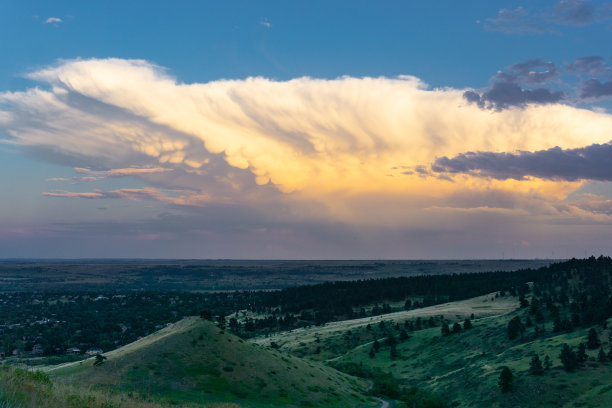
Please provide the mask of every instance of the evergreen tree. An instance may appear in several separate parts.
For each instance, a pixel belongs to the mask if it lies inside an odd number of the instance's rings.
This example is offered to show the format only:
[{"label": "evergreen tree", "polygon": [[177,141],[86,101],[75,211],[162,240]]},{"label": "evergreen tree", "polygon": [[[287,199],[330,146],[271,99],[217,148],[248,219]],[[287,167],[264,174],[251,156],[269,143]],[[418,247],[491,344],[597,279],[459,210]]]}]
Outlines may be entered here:
[{"label": "evergreen tree", "polygon": [[545,354],[544,363],[543,365],[545,370],[550,370],[552,366],[552,362],[549,356]]},{"label": "evergreen tree", "polygon": [[586,353],[586,348],[585,344],[581,342],[578,346],[578,350],[576,354],[577,359],[579,362],[583,362],[587,360],[588,358],[587,354]]},{"label": "evergreen tree", "polygon": [[501,372],[499,378],[498,384],[500,388],[503,393],[506,393],[512,390],[513,386],[514,377],[511,371],[508,367],[504,367]]},{"label": "evergreen tree", "polygon": [[376,353],[374,347],[371,347],[369,352],[369,356],[370,358],[374,358]]},{"label": "evergreen tree", "polygon": [[442,336],[446,336],[450,335],[450,331],[449,327],[447,323],[443,323],[441,328],[441,332]]},{"label": "evergreen tree", "polygon": [[385,342],[387,346],[394,346],[396,343],[397,345],[397,340],[395,338],[392,333],[388,333],[390,334],[388,335]]},{"label": "evergreen tree", "polygon": [[396,346],[397,345],[393,344],[390,349],[390,357],[392,360],[397,358],[399,355],[397,351]]},{"label": "evergreen tree", "polygon": [[463,325],[463,329],[466,330],[473,328],[473,326],[470,320],[466,318]]},{"label": "evergreen tree", "polygon": [[455,333],[459,333],[461,330],[461,325],[457,322],[456,321],[453,325],[452,332]]},{"label": "evergreen tree", "polygon": [[524,332],[525,328],[521,321],[519,316],[515,316],[508,324],[507,329],[508,333],[508,337],[511,341],[515,339]]},{"label": "evergreen tree", "polygon": [[409,337],[406,331],[402,329],[400,332],[399,339],[400,341],[404,341],[408,339]]},{"label": "evergreen tree", "polygon": [[375,340],[373,344],[373,350],[374,348],[375,352],[378,352],[380,349],[380,342],[379,344],[378,340]]},{"label": "evergreen tree", "polygon": [[536,356],[535,354],[530,362],[530,373],[534,375],[542,375],[543,373],[543,367],[540,359],[538,355],[536,353]]},{"label": "evergreen tree", "polygon": [[102,355],[103,354],[97,354],[95,358],[95,360],[93,364],[95,366],[99,366],[103,365],[107,357]]},{"label": "evergreen tree", "polygon": [[598,361],[601,362],[605,362],[607,361],[607,357],[605,351],[604,353],[603,347],[600,347],[598,355]]},{"label": "evergreen tree", "polygon": [[587,347],[592,350],[597,348],[601,345],[598,334],[595,328],[591,328],[588,333],[587,338]]},{"label": "evergreen tree", "polygon": [[567,343],[563,343],[560,358],[564,368],[567,371],[572,371],[576,369],[578,365],[578,360],[576,355],[571,349]]},{"label": "evergreen tree", "polygon": [[526,320],[525,326],[528,327],[532,327],[533,325],[531,318],[528,316]]}]

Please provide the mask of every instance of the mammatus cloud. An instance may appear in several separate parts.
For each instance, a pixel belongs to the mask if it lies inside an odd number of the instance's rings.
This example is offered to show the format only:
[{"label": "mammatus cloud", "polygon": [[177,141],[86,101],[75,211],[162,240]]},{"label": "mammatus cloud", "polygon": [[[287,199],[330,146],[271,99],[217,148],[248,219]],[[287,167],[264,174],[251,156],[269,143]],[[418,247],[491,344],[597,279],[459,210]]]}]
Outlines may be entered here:
[{"label": "mammatus cloud", "polygon": [[62,22],[64,21],[60,18],[54,17],[50,17],[45,20],[46,25],[47,24],[57,24]]},{"label": "mammatus cloud", "polygon": [[[531,90],[505,102],[493,93],[486,97],[508,109],[488,111],[466,102],[463,89],[430,89],[415,77],[314,79],[305,77],[286,81],[253,78],[184,84],[169,76],[164,69],[142,60],[67,60],[29,75],[44,86],[25,91],[0,93],[0,131],[9,138],[6,142],[75,168],[85,177],[133,176],[143,180],[153,189],[114,189],[83,194],[63,191],[44,193],[53,197],[148,199],[175,205],[208,206],[212,203],[241,203],[257,209],[258,217],[269,219],[309,219],[341,221],[365,225],[410,226],[424,228],[440,208],[449,212],[458,193],[467,191],[481,199],[470,204],[476,212],[494,207],[490,191],[505,192],[521,203],[504,212],[556,211],[555,202],[565,199],[581,183],[544,179],[516,181],[485,180],[476,174],[461,179],[442,175],[433,181],[414,169],[429,165],[437,157],[455,157],[467,151],[513,152],[518,150],[579,149],[586,145],[608,143],[612,128],[612,116],[559,104],[560,95]],[[508,73],[522,81],[537,84],[556,75],[550,63],[537,60],[512,66]],[[528,193],[535,189],[543,193],[537,196]],[[547,104],[530,105],[536,100]],[[540,73],[532,75],[535,66]]]},{"label": "mammatus cloud", "polygon": [[444,157],[437,158],[431,166],[432,173],[462,173],[505,180],[510,179],[523,180],[529,177],[552,180],[574,181],[583,180],[612,181],[612,167],[610,163],[612,156],[612,143],[598,144],[576,149],[562,149],[558,147],[533,152],[521,151],[515,153],[497,152],[473,152],[463,153],[452,158]]}]

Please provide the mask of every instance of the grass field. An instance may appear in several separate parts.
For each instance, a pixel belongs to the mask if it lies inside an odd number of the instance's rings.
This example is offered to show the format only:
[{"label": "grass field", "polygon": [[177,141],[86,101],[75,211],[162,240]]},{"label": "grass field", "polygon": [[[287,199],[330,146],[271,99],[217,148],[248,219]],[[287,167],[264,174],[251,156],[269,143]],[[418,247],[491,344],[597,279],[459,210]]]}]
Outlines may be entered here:
[{"label": "grass field", "polygon": [[154,334],[127,346],[106,354],[107,361],[99,367],[93,366],[93,359],[46,368],[56,381],[72,384],[95,386],[101,389],[116,389],[175,404],[206,401],[210,402],[233,401],[246,406],[280,406],[301,405],[333,407],[375,406],[375,400],[364,393],[368,383],[364,380],[357,379],[315,362],[307,361],[253,344],[248,343],[208,322],[196,317],[185,319]]},{"label": "grass field", "polygon": [[[517,308],[519,304],[517,299],[512,297],[495,298],[495,294],[490,294],[470,299],[417,309],[386,314],[374,317],[370,317],[327,323],[323,326],[312,326],[252,339],[253,343],[269,347],[274,342],[281,350],[301,356],[306,356],[318,360],[326,360],[338,357],[356,346],[362,348],[376,337],[376,331],[369,332],[365,327],[369,326],[376,327],[383,321],[388,325],[397,323],[401,325],[407,320],[414,320],[418,318],[427,319],[431,317],[442,318],[452,321],[461,321],[474,315],[475,319],[506,314]],[[321,349],[319,353],[315,352],[319,348]],[[346,333],[351,332],[350,336]]]}]

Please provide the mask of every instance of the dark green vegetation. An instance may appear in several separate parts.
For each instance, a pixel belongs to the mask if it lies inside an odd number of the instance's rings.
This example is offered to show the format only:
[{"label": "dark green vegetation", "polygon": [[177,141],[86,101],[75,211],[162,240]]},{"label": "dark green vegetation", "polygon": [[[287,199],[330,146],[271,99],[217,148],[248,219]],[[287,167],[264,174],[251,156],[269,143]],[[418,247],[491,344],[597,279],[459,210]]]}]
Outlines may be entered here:
[{"label": "dark green vegetation", "polygon": [[[105,352],[97,367],[94,359],[65,364],[62,369],[43,367],[51,375],[52,390],[83,386],[95,399],[132,398],[139,403],[214,404],[234,399],[241,406],[356,406],[374,404],[373,395],[393,403],[395,407],[612,407],[612,329],[612,259],[604,257],[572,260],[537,269],[525,269],[511,274],[507,272],[396,278],[320,284],[271,292],[245,292],[204,293],[124,291],[126,298],[150,299],[139,307],[170,309],[170,300],[188,305],[172,321],[192,307],[208,320],[189,318],[115,351]],[[56,292],[30,294],[25,299],[44,299],[42,309],[30,304],[22,309],[32,316],[52,304],[45,296],[61,296]],[[82,302],[82,310],[95,309],[100,301]],[[19,315],[22,308],[10,303],[10,310]],[[125,308],[134,315],[139,308]],[[9,379],[17,374],[5,370]],[[246,338],[235,337],[230,330]]]},{"label": "dark green vegetation", "polygon": [[388,277],[496,271],[510,271],[547,265],[552,261],[544,260],[524,260],[422,261],[291,261],[217,260],[102,260],[38,261],[6,260],[0,262],[0,291],[46,291],[111,290],[190,291],[200,291],[280,289],[287,287],[333,281],[383,278]]}]

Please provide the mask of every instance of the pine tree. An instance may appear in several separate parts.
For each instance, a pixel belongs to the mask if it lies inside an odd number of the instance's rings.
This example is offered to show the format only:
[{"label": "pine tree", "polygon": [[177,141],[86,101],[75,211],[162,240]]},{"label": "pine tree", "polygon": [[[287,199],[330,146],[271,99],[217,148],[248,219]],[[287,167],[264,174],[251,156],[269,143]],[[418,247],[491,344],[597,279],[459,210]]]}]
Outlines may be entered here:
[{"label": "pine tree", "polygon": [[466,318],[463,325],[463,329],[466,330],[473,328],[473,326],[470,320]]},{"label": "pine tree", "polygon": [[587,347],[592,350],[597,348],[601,345],[598,334],[595,328],[591,328],[588,333],[587,338]]},{"label": "pine tree", "polygon": [[587,354],[586,353],[586,348],[585,344],[581,342],[578,346],[578,350],[576,354],[577,358],[579,362],[583,362],[587,360],[588,358]]},{"label": "pine tree", "polygon": [[457,322],[456,321],[453,325],[452,332],[455,333],[459,333],[461,330],[461,325]]},{"label": "pine tree", "polygon": [[607,361],[607,357],[605,351],[604,353],[603,347],[600,347],[598,355],[598,361],[601,362],[605,362]]},{"label": "pine tree", "polygon": [[544,366],[545,370],[550,370],[552,366],[552,362],[549,356],[547,355],[545,355],[544,362]]},{"label": "pine tree", "polygon": [[503,393],[506,393],[512,390],[514,377],[511,371],[508,367],[504,367],[501,372],[499,378],[498,384],[500,388]]},{"label": "pine tree", "polygon": [[369,356],[370,358],[374,358],[376,353],[374,349],[374,347],[371,347],[370,351],[369,352]]},{"label": "pine tree", "polygon": [[380,342],[379,344],[378,340],[375,340],[373,344],[373,350],[374,348],[375,352],[378,352],[380,349]]},{"label": "pine tree", "polygon": [[509,322],[507,328],[508,333],[508,337],[511,341],[517,338],[519,334],[522,335],[523,331],[524,333],[525,328],[521,321],[519,316],[516,316]]},{"label": "pine tree", "polygon": [[443,323],[442,327],[441,328],[441,332],[442,336],[446,336],[450,335],[450,331],[449,327],[447,323]]},{"label": "pine tree", "polygon": [[543,373],[543,367],[538,355],[536,353],[536,356],[535,354],[530,362],[530,370],[531,374],[536,375],[542,375]]},{"label": "pine tree", "polygon": [[396,359],[399,355],[396,348],[396,346],[395,344],[391,346],[390,351],[390,358],[392,359]]},{"label": "pine tree", "polygon": [[563,343],[560,358],[564,368],[567,371],[572,371],[576,369],[578,365],[578,360],[576,355],[571,349],[567,343]]},{"label": "pine tree", "polygon": [[402,341],[407,340],[409,337],[406,331],[402,329],[399,336],[399,340]]},{"label": "pine tree", "polygon": [[396,344],[397,344],[397,340],[395,338],[392,333],[389,333],[388,337],[387,337],[385,342],[387,346],[392,346]]}]

